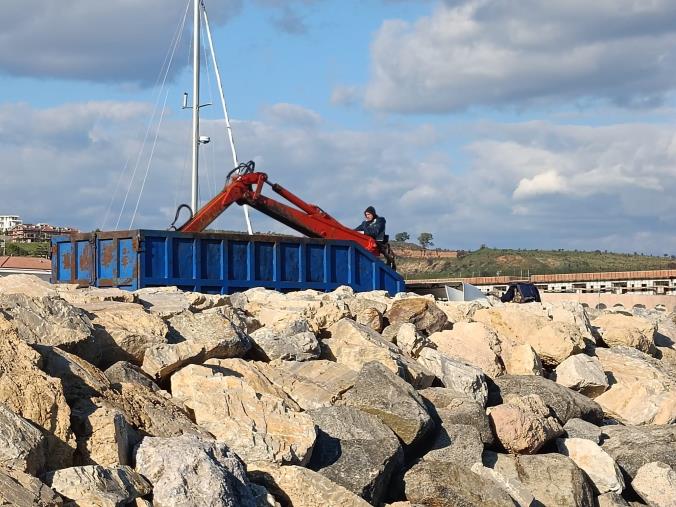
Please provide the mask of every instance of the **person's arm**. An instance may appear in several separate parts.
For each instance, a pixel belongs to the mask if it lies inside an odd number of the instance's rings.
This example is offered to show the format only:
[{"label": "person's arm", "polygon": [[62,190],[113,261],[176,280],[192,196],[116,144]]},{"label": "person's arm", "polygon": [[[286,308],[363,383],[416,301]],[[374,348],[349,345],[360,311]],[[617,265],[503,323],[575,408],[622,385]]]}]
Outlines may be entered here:
[{"label": "person's arm", "polygon": [[366,222],[363,222],[353,230],[358,231],[364,232],[365,230],[365,226]]}]

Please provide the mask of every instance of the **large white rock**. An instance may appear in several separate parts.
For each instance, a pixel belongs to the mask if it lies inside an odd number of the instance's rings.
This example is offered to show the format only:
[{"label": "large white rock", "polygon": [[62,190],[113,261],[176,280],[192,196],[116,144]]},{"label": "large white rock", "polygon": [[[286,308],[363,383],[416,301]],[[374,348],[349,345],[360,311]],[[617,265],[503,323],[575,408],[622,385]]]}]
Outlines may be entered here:
[{"label": "large white rock", "polygon": [[572,323],[578,327],[584,339],[589,341],[595,344],[594,332],[586,308],[580,303],[576,301],[563,301],[551,305],[548,309],[549,315],[553,321]]},{"label": "large white rock", "polygon": [[429,338],[440,352],[449,357],[458,359],[480,369],[490,377],[495,377],[505,373],[504,367],[499,357],[501,353],[500,343],[497,334],[482,323],[474,322],[459,322],[454,325],[452,330],[445,330],[431,334]]},{"label": "large white rock", "polygon": [[656,507],[672,507],[676,506],[676,472],[672,467],[667,464],[659,462],[652,462],[641,466],[631,484],[634,489],[648,505]]},{"label": "large white rock", "polygon": [[195,292],[183,291],[175,287],[149,287],[137,290],[134,294],[138,299],[150,312],[158,315],[163,318],[167,318],[185,311],[197,312],[211,308],[227,305],[229,300],[228,296],[203,294]]},{"label": "large white rock", "polygon": [[676,381],[659,361],[630,347],[615,347],[611,349],[596,348],[596,354],[604,369],[613,379],[613,383],[607,391],[595,399],[606,413],[626,424],[634,425],[649,424],[669,424],[676,421]]},{"label": "large white rock", "polygon": [[604,451],[595,443],[588,439],[574,438],[557,439],[557,447],[560,453],[569,457],[574,461],[576,465],[586,473],[594,484],[598,494],[603,494],[609,492],[621,494],[625,486],[624,480],[621,471],[613,458]]},{"label": "large white rock", "polygon": [[77,505],[95,507],[114,507],[127,504],[135,499],[150,493],[152,489],[150,483],[133,469],[127,466],[119,466],[107,468],[100,466],[81,466],[59,470],[50,475],[52,488],[63,496],[74,501]]},{"label": "large white rock", "polygon": [[593,324],[599,331],[603,340],[609,347],[620,346],[626,346],[635,348],[643,352],[651,354],[655,352],[655,336],[657,325],[641,317],[627,315],[620,313],[606,313],[594,319]]},{"label": "large white rock", "polygon": [[543,368],[540,359],[534,349],[528,343],[518,344],[510,340],[506,340],[501,343],[502,354],[501,358],[505,368],[506,373],[512,375],[534,375],[543,376]]},{"label": "large white rock", "polygon": [[32,275],[9,275],[0,277],[0,294],[21,294],[32,297],[54,296],[58,295],[55,287],[48,282]]},{"label": "large white rock", "polygon": [[63,504],[63,499],[52,489],[36,478],[30,475],[13,468],[7,468],[0,466],[0,505],[16,507],[61,507]]},{"label": "large white rock", "polygon": [[323,340],[324,352],[327,359],[332,359],[358,372],[368,362],[377,361],[404,378],[416,388],[425,388],[430,386],[434,380],[434,376],[395,345],[385,340],[377,333],[370,328],[359,324],[349,319],[343,319],[328,328],[331,338]]},{"label": "large white rock", "polygon": [[554,367],[570,356],[582,352],[585,347],[584,339],[578,325],[567,322],[552,321],[542,307],[536,304],[528,304],[522,305],[513,304],[500,307],[477,310],[474,314],[473,319],[478,322],[482,322],[495,331],[502,340],[508,339],[519,344],[529,344],[536,352],[543,363],[547,366]]},{"label": "large white rock", "polygon": [[304,464],[309,460],[316,436],[314,423],[308,415],[294,411],[280,398],[257,390],[239,377],[205,366],[189,365],[173,375],[171,382],[173,395],[184,403],[193,413],[197,424],[225,443],[248,463],[252,461],[269,461]]},{"label": "large white rock", "polygon": [[262,359],[269,361],[278,359],[283,360],[301,361],[319,358],[321,352],[318,340],[315,335],[310,329],[310,325],[307,319],[302,317],[296,317],[278,321],[269,326],[265,326],[251,333],[251,338],[254,344],[254,349]]},{"label": "large white rock", "polygon": [[466,394],[479,403],[482,407],[486,406],[488,391],[486,379],[484,374],[480,369],[460,361],[448,357],[434,349],[428,348],[424,348],[417,359],[420,364],[430,371],[447,387]]},{"label": "large white rock", "polygon": [[554,379],[558,383],[564,386],[579,392],[593,399],[604,392],[608,389],[608,380],[601,364],[597,358],[588,356],[584,354],[577,354],[568,358],[556,367]]},{"label": "large white rock", "polygon": [[256,507],[243,464],[236,454],[223,443],[189,436],[172,438],[159,438],[145,437],[136,450],[136,469],[153,484],[153,507],[193,506],[216,507]]}]

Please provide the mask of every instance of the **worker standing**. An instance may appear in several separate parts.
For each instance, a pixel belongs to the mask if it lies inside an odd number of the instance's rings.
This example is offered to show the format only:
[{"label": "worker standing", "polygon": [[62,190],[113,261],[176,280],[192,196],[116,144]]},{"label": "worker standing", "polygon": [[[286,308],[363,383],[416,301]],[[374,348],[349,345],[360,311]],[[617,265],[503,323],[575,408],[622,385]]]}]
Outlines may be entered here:
[{"label": "worker standing", "polygon": [[369,205],[364,212],[365,219],[355,230],[371,237],[377,242],[380,252],[385,258],[388,266],[396,270],[395,256],[389,244],[389,237],[385,234],[386,220],[384,217],[378,216],[374,207]]}]

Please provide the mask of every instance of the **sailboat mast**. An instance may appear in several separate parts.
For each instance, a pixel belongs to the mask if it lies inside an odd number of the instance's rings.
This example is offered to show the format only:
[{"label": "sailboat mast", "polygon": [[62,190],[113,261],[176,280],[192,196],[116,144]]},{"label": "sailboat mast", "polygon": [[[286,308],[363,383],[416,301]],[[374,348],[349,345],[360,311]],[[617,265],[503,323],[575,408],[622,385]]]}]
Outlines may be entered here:
[{"label": "sailboat mast", "polygon": [[198,182],[199,144],[199,111],[200,63],[200,0],[194,0],[194,16],[193,39],[193,98],[192,111],[193,115],[192,134],[192,182],[191,205],[193,213],[197,212],[199,206],[198,191],[199,193]]}]

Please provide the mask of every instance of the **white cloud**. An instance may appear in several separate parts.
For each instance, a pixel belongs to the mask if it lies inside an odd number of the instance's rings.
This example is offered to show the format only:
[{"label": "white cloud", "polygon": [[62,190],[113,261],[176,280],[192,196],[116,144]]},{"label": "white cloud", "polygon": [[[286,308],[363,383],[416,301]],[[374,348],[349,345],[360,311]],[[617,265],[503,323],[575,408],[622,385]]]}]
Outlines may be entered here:
[{"label": "white cloud", "polygon": [[[475,131],[478,138],[466,147],[468,162],[462,165],[441,150],[450,135],[427,125],[406,131],[395,125],[372,132],[333,129],[322,121],[309,126],[304,115],[290,116],[284,124],[267,116],[258,121],[233,121],[240,159],[255,159],[259,170],[304,199],[317,204],[348,226],[357,224],[366,205],[373,205],[387,218],[389,234],[407,231],[415,238],[422,231],[433,232],[437,246],[474,248],[483,243],[493,246],[573,248],[676,253],[676,199],[676,129],[671,125],[624,124],[605,127],[586,127],[538,122],[509,125],[494,125]],[[151,105],[139,103],[90,103],[38,110],[22,104],[7,105],[0,109],[0,166],[4,167],[0,189],[1,212],[21,214],[25,220],[76,226],[85,230],[115,226],[136,160]],[[133,227],[164,228],[171,222],[177,203],[189,201],[189,121],[185,113],[167,113]],[[202,132],[213,140],[202,149],[202,195],[204,199],[218,192],[231,165],[222,122],[203,121]],[[147,164],[148,144],[139,164],[118,228],[128,228]],[[231,209],[218,221],[217,227],[241,230],[244,226],[240,210]],[[261,232],[283,229],[256,213],[253,224]],[[271,110],[294,110],[293,105],[284,104]],[[121,179],[120,174],[127,160],[131,163]],[[298,109],[316,120],[315,112]]]},{"label": "white cloud", "polygon": [[676,3],[670,0],[639,2],[632,0],[612,0],[551,2],[546,0],[449,0],[438,4],[433,13],[412,23],[392,19],[383,23],[372,44],[372,78],[366,89],[365,104],[374,109],[401,112],[440,112],[461,110],[470,106],[520,104],[555,100],[602,99],[625,105],[656,105],[676,87],[676,76],[672,71],[676,62]]}]

